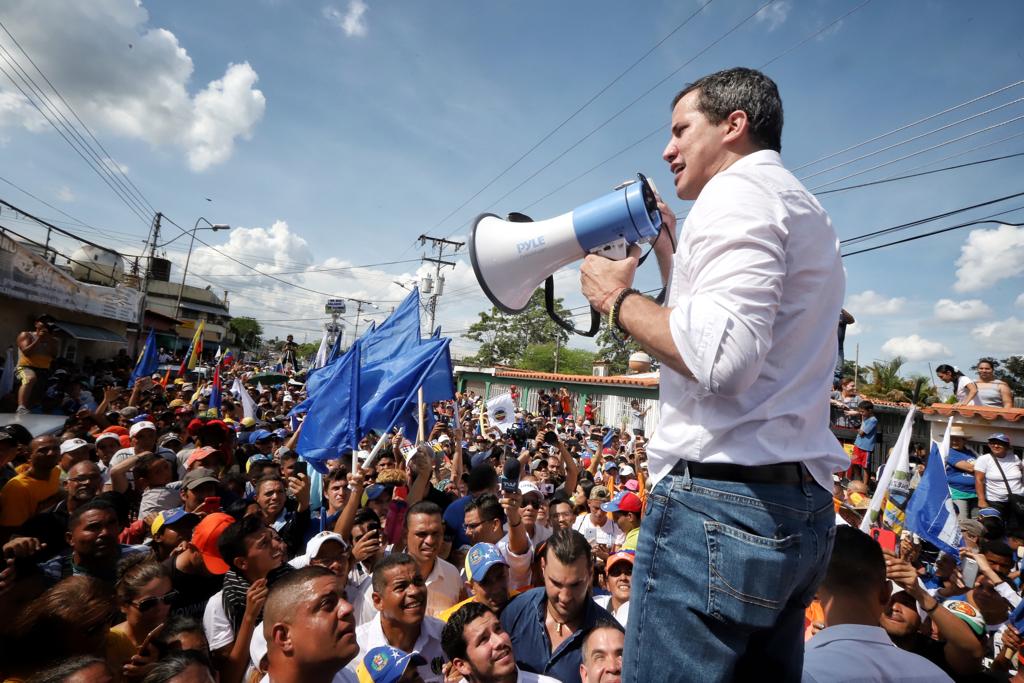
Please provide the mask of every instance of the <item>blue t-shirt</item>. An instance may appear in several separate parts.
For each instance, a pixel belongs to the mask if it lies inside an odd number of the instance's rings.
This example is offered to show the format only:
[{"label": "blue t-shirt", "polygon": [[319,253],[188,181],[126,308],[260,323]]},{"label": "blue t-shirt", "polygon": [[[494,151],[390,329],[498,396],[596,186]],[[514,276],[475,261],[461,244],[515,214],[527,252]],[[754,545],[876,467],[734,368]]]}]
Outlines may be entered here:
[{"label": "blue t-shirt", "polygon": [[[951,447],[946,461],[945,468],[948,484],[952,488],[963,493],[975,493],[975,479],[973,474],[956,468],[955,464],[959,462],[967,462],[973,464],[977,458],[976,454],[970,451],[959,451]],[[932,444],[931,455],[937,456],[938,452],[937,444]]]},{"label": "blue t-shirt", "polygon": [[871,416],[862,421],[860,429],[863,435],[858,434],[856,439],[854,445],[864,451],[871,453],[874,449],[877,436],[877,429],[878,421],[876,417]]}]

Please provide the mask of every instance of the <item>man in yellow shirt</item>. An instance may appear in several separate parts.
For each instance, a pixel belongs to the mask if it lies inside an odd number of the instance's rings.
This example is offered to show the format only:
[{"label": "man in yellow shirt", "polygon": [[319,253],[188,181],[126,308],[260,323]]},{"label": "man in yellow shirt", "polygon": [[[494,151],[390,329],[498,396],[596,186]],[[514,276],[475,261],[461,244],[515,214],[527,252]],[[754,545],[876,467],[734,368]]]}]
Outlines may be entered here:
[{"label": "man in yellow shirt", "polygon": [[510,577],[508,564],[495,544],[482,542],[474,545],[467,553],[465,561],[465,575],[472,592],[472,596],[439,613],[436,617],[445,623],[462,606],[471,602],[483,603],[498,615],[516,593],[510,590]]},{"label": "man in yellow shirt", "polygon": [[21,384],[18,393],[18,405],[17,412],[21,414],[28,413],[31,406],[32,395],[38,383],[44,382],[53,359],[58,354],[59,344],[53,333],[55,319],[45,314],[38,317],[34,322],[34,331],[22,331],[17,337],[18,357],[16,374]]},{"label": "man in yellow shirt", "polygon": [[625,541],[618,549],[637,551],[637,540],[640,529],[642,504],[640,499],[636,494],[623,489],[609,502],[604,504],[600,507],[606,512],[611,513],[614,521],[625,534]]},{"label": "man in yellow shirt", "polygon": [[41,504],[57,495],[60,489],[60,470],[57,466],[60,457],[60,445],[54,436],[42,436],[34,439],[30,446],[31,452],[29,462],[18,469],[18,474],[9,481],[0,492],[0,536],[5,541],[10,534],[38,512]]}]

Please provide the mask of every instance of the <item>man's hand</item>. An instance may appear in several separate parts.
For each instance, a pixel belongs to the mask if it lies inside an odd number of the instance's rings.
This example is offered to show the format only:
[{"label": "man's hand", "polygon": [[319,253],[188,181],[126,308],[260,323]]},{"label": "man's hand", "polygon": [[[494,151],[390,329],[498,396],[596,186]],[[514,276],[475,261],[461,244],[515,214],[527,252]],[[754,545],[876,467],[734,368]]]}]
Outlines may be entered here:
[{"label": "man's hand", "polygon": [[517,526],[521,523],[520,508],[520,493],[512,493],[502,492],[502,497],[499,501],[505,513],[507,519],[510,526]]},{"label": "man's hand", "polygon": [[310,491],[310,481],[307,475],[297,474],[287,479],[288,491],[298,502],[298,510],[301,511],[309,507]]},{"label": "man's hand", "polygon": [[254,619],[262,612],[268,593],[267,582],[265,578],[256,580],[252,583],[247,591],[245,612],[250,615]]},{"label": "man's hand", "polygon": [[657,205],[662,217],[662,226],[654,246],[656,252],[669,254],[673,253],[674,246],[677,242],[677,236],[676,229],[677,221],[674,213],[665,203],[657,192],[654,193],[657,201]]},{"label": "man's hand", "polygon": [[14,558],[19,559],[28,558],[34,555],[46,547],[46,543],[44,543],[35,538],[29,537],[20,537],[12,540],[3,546],[3,556],[6,558]]},{"label": "man's hand", "polygon": [[909,594],[916,597],[920,589],[917,572],[913,565],[906,561],[889,555],[885,556],[887,578],[891,580],[904,589]]},{"label": "man's hand", "polygon": [[375,556],[379,551],[381,546],[380,531],[375,531],[366,532],[353,546],[352,553],[352,558],[358,562],[364,562],[367,558]]},{"label": "man's hand", "polygon": [[581,284],[582,292],[593,308],[604,315],[608,314],[616,296],[624,289],[632,286],[641,253],[640,246],[631,245],[627,257],[619,262],[598,255],[589,255],[585,258],[581,267]]}]

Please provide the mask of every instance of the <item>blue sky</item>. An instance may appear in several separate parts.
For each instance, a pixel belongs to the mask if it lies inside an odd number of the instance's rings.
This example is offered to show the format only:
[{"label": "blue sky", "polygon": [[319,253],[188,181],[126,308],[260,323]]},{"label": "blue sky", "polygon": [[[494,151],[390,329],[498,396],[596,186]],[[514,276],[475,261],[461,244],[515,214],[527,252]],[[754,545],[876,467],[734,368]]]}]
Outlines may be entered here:
[{"label": "blue sky", "polygon": [[[715,0],[464,208],[455,210],[702,6],[696,2],[455,3],[264,0],[209,3],[46,0],[13,0],[0,11],[0,19],[92,129],[153,206],[187,228],[200,216],[235,226],[230,233],[200,233],[201,239],[253,266],[310,289],[379,302],[369,319],[380,319],[405,292],[395,281],[409,282],[429,270],[415,262],[328,272],[295,272],[418,259],[420,233],[464,239],[476,213],[524,211],[538,219],[561,214],[642,170],[668,191],[672,180],[660,155],[667,138],[670,99],[683,84],[713,70],[736,65],[763,67],[780,87],[786,110],[782,158],[793,169],[1024,78],[1024,52],[1019,39],[1024,6],[1012,0],[991,3],[778,0],[747,20],[765,1]],[[969,367],[979,355],[1019,353],[1024,332],[1024,229],[982,225],[846,259],[848,307],[858,319],[847,344],[859,344],[862,363],[902,352],[912,372],[950,361]],[[51,208],[0,181],[0,197],[126,253],[140,252],[147,229],[0,75],[0,175],[56,207]],[[827,189],[1024,150],[1024,85],[1019,86],[795,172],[806,179],[807,187]],[[920,178],[821,196],[842,239],[1021,191],[1023,156]],[[231,291],[232,312],[262,319],[269,332],[317,338],[325,297],[261,277],[197,244],[189,281]],[[457,337],[486,305],[463,253],[437,309],[440,323]],[[1024,196],[899,233],[896,239],[1024,205]],[[569,306],[581,305],[575,269],[567,269],[557,280]],[[999,109],[907,143],[913,137],[1001,105]],[[40,231],[2,214],[0,223],[38,237]],[[167,248],[176,268],[184,264],[183,238]],[[657,285],[652,262],[638,278],[643,289]],[[935,145],[939,148],[858,173]],[[809,40],[816,31],[852,11],[844,20]],[[1008,222],[1024,222],[1023,210],[1005,215]],[[669,204],[684,214],[688,203],[672,198]],[[473,345],[456,339],[456,349],[469,352]],[[0,32],[0,45],[14,49],[8,36]],[[57,208],[92,227],[83,229]],[[168,224],[164,240],[178,233]]]}]

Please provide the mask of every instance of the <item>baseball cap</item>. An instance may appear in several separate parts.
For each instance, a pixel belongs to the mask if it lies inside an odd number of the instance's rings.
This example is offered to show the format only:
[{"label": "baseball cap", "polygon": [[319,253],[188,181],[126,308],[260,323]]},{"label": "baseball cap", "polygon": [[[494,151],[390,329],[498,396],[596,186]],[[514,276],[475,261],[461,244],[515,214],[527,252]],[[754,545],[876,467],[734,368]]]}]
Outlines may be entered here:
[{"label": "baseball cap", "polygon": [[986,532],[984,525],[979,521],[975,519],[969,519],[960,522],[960,530],[965,533],[970,533],[980,538],[984,536]]},{"label": "baseball cap", "polygon": [[624,488],[630,491],[635,492],[639,491],[639,484],[638,480],[634,479],[627,480],[624,485]]},{"label": "baseball cap", "polygon": [[1001,513],[995,508],[989,507],[984,508],[980,508],[977,512],[977,518],[979,519],[989,517],[1001,518]]},{"label": "baseball cap", "polygon": [[255,418],[250,416],[248,417],[244,417],[241,421],[241,425],[246,428],[251,428],[255,426],[256,422]]},{"label": "baseball cap", "polygon": [[202,467],[198,467],[186,473],[182,480],[182,487],[186,490],[190,490],[204,483],[212,483],[219,484],[219,481],[212,470]]},{"label": "baseball cap", "polygon": [[182,507],[170,510],[166,510],[158,513],[151,526],[151,533],[154,537],[162,527],[171,525],[179,522],[194,523],[198,523],[200,519],[197,515],[185,511]]},{"label": "baseball cap", "polygon": [[245,469],[247,474],[250,471],[253,464],[259,462],[274,462],[273,458],[269,455],[257,453],[249,458],[246,462]]},{"label": "baseball cap", "polygon": [[858,492],[854,492],[849,494],[849,507],[858,510],[863,510],[869,508],[871,498],[868,496]]},{"label": "baseball cap", "polygon": [[179,398],[173,400],[168,404],[168,408],[177,408],[185,405],[185,401]]},{"label": "baseball cap", "polygon": [[[603,471],[606,472],[610,471],[612,469],[619,469],[619,465],[615,462],[606,462],[603,467]],[[605,450],[610,450],[609,448]]]},{"label": "baseball cap", "polygon": [[81,448],[88,447],[89,443],[83,439],[79,438],[72,438],[61,443],[60,450],[61,455],[63,455],[77,450]]},{"label": "baseball cap", "polygon": [[606,512],[630,512],[639,513],[642,507],[642,503],[637,495],[628,491],[621,491],[609,502],[601,505],[601,509]]},{"label": "baseball cap", "polygon": [[254,432],[250,440],[254,443],[260,441],[266,440],[272,438],[273,434],[269,431],[264,429],[261,429]]},{"label": "baseball cap", "polygon": [[348,550],[350,546],[341,535],[330,531],[324,531],[317,534],[308,541],[305,554],[308,561],[316,557],[324,544],[331,541],[339,543],[343,549]]},{"label": "baseball cap", "polygon": [[129,431],[129,437],[135,437],[140,432],[144,430],[156,430],[155,424],[149,421],[143,420],[132,425]]},{"label": "baseball cap", "polygon": [[627,562],[631,565],[634,564],[635,558],[635,551],[624,549],[608,555],[605,565],[606,572],[610,572],[613,566],[622,562]]},{"label": "baseball cap", "polygon": [[390,646],[381,646],[369,650],[360,661],[357,668],[357,677],[360,683],[397,683],[405,673],[409,666],[421,666],[428,662],[416,651],[408,653]]},{"label": "baseball cap", "polygon": [[622,465],[620,469],[620,475],[624,476],[633,476],[635,473],[633,468],[629,465]]},{"label": "baseball cap", "polygon": [[606,486],[594,486],[590,493],[589,499],[592,500],[606,502],[612,498]]},{"label": "baseball cap", "polygon": [[450,439],[446,434],[442,434],[438,437],[437,441],[439,444],[444,443],[450,441]]},{"label": "baseball cap", "polygon": [[491,457],[491,452],[488,448],[488,450],[479,451],[472,456],[471,461],[471,467],[476,467],[485,463]]},{"label": "baseball cap", "polygon": [[175,442],[181,445],[182,441],[178,434],[172,432],[165,434],[158,439],[158,445],[163,447],[170,443]]},{"label": "baseball cap", "polygon": [[518,489],[521,494],[531,493],[540,493],[540,490],[538,486],[535,482],[528,480],[521,480],[518,484]]},{"label": "baseball cap", "polygon": [[483,580],[490,568],[497,564],[508,565],[495,544],[481,542],[473,545],[467,553],[465,560],[466,575],[473,580],[479,582]]},{"label": "baseball cap", "polygon": [[139,409],[134,406],[126,406],[118,411],[120,416],[129,419],[134,417],[139,414]]},{"label": "baseball cap", "polygon": [[217,546],[218,540],[225,529],[236,521],[227,513],[215,512],[205,516],[193,530],[192,543],[200,552],[207,570],[216,575],[224,575],[229,568],[220,555]]},{"label": "baseball cap", "polygon": [[213,454],[219,452],[215,448],[207,446],[192,450],[187,459],[186,464],[186,468],[190,467],[195,463],[203,460]]},{"label": "baseball cap", "polygon": [[1009,439],[1005,434],[1001,433],[994,433],[988,437],[987,441],[991,442],[994,441],[1003,443],[1007,445],[1011,443]]},{"label": "baseball cap", "polygon": [[376,500],[379,497],[384,493],[387,487],[382,484],[374,484],[367,488],[364,495],[368,501]]},{"label": "baseball cap", "polygon": [[986,627],[986,623],[984,618],[973,605],[966,601],[958,600],[948,600],[943,603],[943,607],[968,624],[976,635],[981,635],[985,633]]},{"label": "baseball cap", "polygon": [[591,426],[591,421],[585,419],[582,424],[584,425],[582,426]]}]

